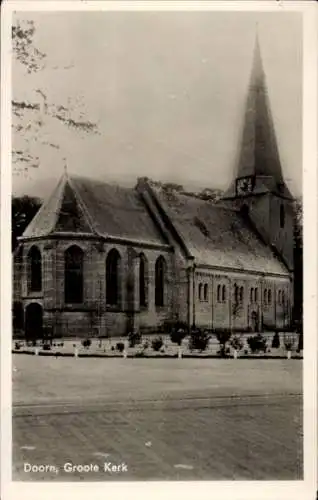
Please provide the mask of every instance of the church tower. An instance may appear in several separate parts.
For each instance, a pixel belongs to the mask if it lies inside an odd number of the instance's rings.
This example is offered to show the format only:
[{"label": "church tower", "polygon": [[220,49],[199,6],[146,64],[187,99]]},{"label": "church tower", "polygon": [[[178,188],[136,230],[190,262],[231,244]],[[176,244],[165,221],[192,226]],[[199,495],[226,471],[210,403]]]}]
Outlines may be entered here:
[{"label": "church tower", "polygon": [[293,198],[284,180],[279,155],[262,62],[258,38],[256,38],[253,63],[246,103],[242,136],[236,174],[234,181],[223,197],[223,201],[229,202],[237,208],[241,209],[242,213],[254,227],[261,237],[285,263],[289,270],[293,271]]}]

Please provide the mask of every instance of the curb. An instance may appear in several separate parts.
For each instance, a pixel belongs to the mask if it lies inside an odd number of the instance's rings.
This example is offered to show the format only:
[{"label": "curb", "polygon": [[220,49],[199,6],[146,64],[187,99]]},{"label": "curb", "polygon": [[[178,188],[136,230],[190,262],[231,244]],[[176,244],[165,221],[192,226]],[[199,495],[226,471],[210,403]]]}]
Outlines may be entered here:
[{"label": "curb", "polygon": [[[172,355],[167,354],[159,355],[147,355],[139,356],[128,354],[126,358],[133,359],[174,359],[178,358],[178,354]],[[284,359],[288,360],[286,356],[274,355],[273,356],[263,355],[258,356],[256,355],[241,355],[243,356],[238,356],[237,360],[243,359],[246,360],[254,359],[263,360],[271,360]],[[234,359],[233,356],[229,356],[221,357],[217,355],[203,355],[189,354],[185,354],[181,357],[184,359],[216,359],[220,360],[229,359]],[[116,358],[124,358],[124,356],[120,354],[98,354],[80,353],[76,356],[79,358],[105,358],[109,359]],[[75,357],[74,353],[51,352],[43,351],[39,351],[38,356],[59,357]],[[18,350],[13,349],[11,354],[18,354],[35,355],[34,351]],[[303,360],[303,356],[292,356],[291,359],[294,360]]]}]

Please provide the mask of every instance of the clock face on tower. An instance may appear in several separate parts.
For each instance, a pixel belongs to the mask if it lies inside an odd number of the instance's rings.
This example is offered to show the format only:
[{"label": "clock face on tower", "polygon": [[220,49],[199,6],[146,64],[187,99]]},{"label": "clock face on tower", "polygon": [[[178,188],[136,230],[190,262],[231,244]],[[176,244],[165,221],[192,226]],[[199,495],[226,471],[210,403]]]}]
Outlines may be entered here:
[{"label": "clock face on tower", "polygon": [[236,189],[237,195],[242,194],[247,194],[253,191],[253,178],[251,177],[244,177],[242,178],[237,179],[236,184]]}]

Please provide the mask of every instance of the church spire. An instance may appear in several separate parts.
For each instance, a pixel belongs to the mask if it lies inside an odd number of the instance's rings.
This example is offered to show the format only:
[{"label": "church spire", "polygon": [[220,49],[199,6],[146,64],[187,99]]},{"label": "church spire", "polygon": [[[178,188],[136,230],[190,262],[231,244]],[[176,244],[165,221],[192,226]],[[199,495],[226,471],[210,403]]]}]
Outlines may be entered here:
[{"label": "church spire", "polygon": [[225,196],[227,198],[236,196],[236,191],[235,187],[237,179],[246,178],[250,178],[252,183],[257,189],[258,192],[278,191],[282,194],[288,196],[289,192],[284,183],[274,126],[270,106],[267,90],[265,75],[261,53],[258,33],[257,32],[255,42],[252,67],[247,95],[242,133],[237,164],[236,179],[229,191]]}]

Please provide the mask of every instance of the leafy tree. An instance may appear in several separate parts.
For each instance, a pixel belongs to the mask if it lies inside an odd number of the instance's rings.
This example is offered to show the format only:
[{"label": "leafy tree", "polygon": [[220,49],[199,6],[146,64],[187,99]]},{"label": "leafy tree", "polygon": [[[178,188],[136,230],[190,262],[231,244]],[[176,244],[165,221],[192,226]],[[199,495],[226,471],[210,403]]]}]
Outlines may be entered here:
[{"label": "leafy tree", "polygon": [[41,205],[41,200],[35,197],[25,195],[20,197],[13,196],[12,199],[12,250],[15,250],[17,243],[17,238],[22,235],[22,234],[37,212]]},{"label": "leafy tree", "polygon": [[[87,118],[83,98],[76,96],[69,97],[66,103],[55,103],[43,88],[36,88],[32,85],[33,91],[22,97],[17,95],[17,89],[13,84],[12,115],[13,141],[12,159],[13,163],[13,171],[17,173],[27,170],[31,167],[37,168],[40,164],[40,158],[37,152],[37,146],[59,150],[60,145],[51,140],[52,130],[59,123],[66,128],[85,133],[99,133],[97,124]],[[26,83],[35,73],[39,73],[50,67],[47,55],[36,47],[34,37],[37,30],[33,21],[15,18],[13,23],[12,30],[13,70],[19,67],[23,71]],[[62,68],[67,71],[71,66]]]}]

